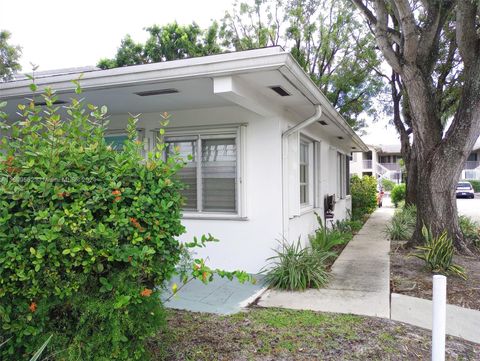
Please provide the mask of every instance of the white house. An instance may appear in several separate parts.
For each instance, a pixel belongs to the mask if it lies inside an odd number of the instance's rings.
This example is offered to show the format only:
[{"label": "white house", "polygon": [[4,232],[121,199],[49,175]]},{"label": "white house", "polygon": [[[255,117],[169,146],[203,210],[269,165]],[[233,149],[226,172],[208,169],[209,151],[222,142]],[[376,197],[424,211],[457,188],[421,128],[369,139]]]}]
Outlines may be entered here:
[{"label": "white house", "polygon": [[[367,152],[368,148],[335,110],[290,54],[277,47],[255,50],[105,70],[92,68],[43,73],[37,75],[37,83],[41,89],[48,85],[58,92],[61,101],[74,96],[71,81],[83,73],[81,83],[86,101],[99,105],[107,105],[111,116],[108,139],[113,143],[123,140],[128,113],[142,113],[139,124],[140,137],[144,140],[146,150],[151,149],[157,137],[161,112],[168,112],[172,116],[165,141],[178,145],[185,155],[193,153],[193,159],[179,175],[190,187],[185,193],[187,199],[183,219],[187,232],[182,238],[189,241],[195,235],[210,233],[221,241],[211,245],[200,255],[208,256],[210,265],[227,269],[242,269],[253,273],[258,272],[277,245],[277,240],[284,238],[289,240],[304,239],[318,227],[314,211],[323,214],[326,194],[335,194],[335,219],[344,219],[352,205],[348,189],[348,161],[353,151]],[[14,118],[16,104],[29,95],[29,79],[18,78],[12,82],[0,83],[0,99],[8,101],[7,112]]]}]

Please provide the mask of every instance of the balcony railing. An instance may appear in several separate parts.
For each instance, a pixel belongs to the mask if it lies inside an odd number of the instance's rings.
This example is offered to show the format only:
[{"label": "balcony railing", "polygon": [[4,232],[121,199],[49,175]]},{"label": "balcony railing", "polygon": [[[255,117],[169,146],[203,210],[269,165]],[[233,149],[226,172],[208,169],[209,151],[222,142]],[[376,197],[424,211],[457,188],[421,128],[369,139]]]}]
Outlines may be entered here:
[{"label": "balcony railing", "polygon": [[366,169],[371,169],[372,167],[372,160],[363,160],[363,168]]},{"label": "balcony railing", "polygon": [[396,163],[380,163],[381,165],[389,170],[394,171],[400,171],[401,167],[400,168],[400,164]]},{"label": "balcony railing", "polygon": [[470,170],[475,169],[479,167],[480,167],[480,161],[467,161],[465,164],[464,170],[465,169]]}]

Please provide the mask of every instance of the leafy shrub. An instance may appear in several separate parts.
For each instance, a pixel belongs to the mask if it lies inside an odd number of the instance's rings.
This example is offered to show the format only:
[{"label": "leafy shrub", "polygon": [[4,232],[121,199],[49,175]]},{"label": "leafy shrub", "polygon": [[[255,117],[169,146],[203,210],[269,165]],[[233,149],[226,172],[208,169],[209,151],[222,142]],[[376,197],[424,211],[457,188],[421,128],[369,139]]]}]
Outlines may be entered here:
[{"label": "leafy shrub", "polygon": [[388,191],[388,192],[392,191],[396,184],[395,182],[391,180],[386,178],[382,178],[382,186],[384,191]]},{"label": "leafy shrub", "polygon": [[474,243],[476,246],[480,246],[480,225],[469,217],[460,214],[459,219],[459,225],[463,235],[465,238],[467,240]]},{"label": "leafy shrub", "polygon": [[2,139],[0,169],[0,314],[3,330],[13,340],[1,351],[2,359],[21,359],[39,347],[43,334],[53,334],[52,345],[55,350],[62,350],[61,359],[104,360],[145,359],[144,340],[155,333],[164,323],[164,312],[160,303],[158,286],[171,276],[179,259],[181,246],[176,239],[185,229],[180,223],[182,199],[180,192],[182,186],[174,177],[184,163],[176,156],[163,161],[160,146],[146,161],[141,155],[142,143],[137,141],[136,118],[128,119],[128,138],[121,151],[112,150],[104,139],[106,108],[90,105],[87,111],[82,102],[75,99],[66,107],[67,116],[63,119],[59,107],[53,106],[58,97],[49,89],[43,96],[46,108],[36,106],[34,101],[18,106],[24,120],[8,129],[12,137]]},{"label": "leafy shrub", "polygon": [[355,234],[359,232],[362,228],[364,223],[362,221],[358,220],[353,220],[353,219],[348,221],[352,234]]},{"label": "leafy shrub", "polygon": [[473,188],[474,188],[474,192],[480,192],[480,180],[469,180],[467,181],[471,183]]},{"label": "leafy shrub", "polygon": [[[30,361],[35,361],[39,360],[39,359],[46,348],[50,342],[53,335],[50,335],[47,339],[34,354],[29,360]],[[0,340],[0,349],[1,349],[3,345],[7,344],[10,340],[11,339],[8,339],[4,341]]]},{"label": "leafy shrub", "polygon": [[365,214],[370,214],[376,209],[377,205],[377,183],[374,177],[369,176],[365,176],[361,178],[355,175],[351,177],[351,186],[352,208],[352,218],[355,220],[362,220]]},{"label": "leafy shrub", "polygon": [[417,247],[418,252],[411,254],[414,256],[424,261],[430,270],[435,273],[450,274],[454,274],[466,280],[466,272],[461,266],[453,264],[454,247],[452,240],[445,230],[439,237],[434,237],[431,231],[424,225],[422,229],[422,234],[425,240],[425,245]]},{"label": "leafy shrub", "polygon": [[[323,222],[320,216],[315,212],[319,226],[319,228],[315,231],[314,235],[309,236],[309,241],[311,246],[314,250],[323,252],[327,252],[331,251],[333,247],[342,244],[347,243],[352,237],[350,226],[347,221],[342,221],[338,220],[333,224],[332,229],[329,229],[323,225]],[[331,256],[335,255],[333,252]]]},{"label": "leafy shrub", "polygon": [[406,190],[406,185],[404,184],[399,184],[395,186],[391,192],[391,199],[395,206],[396,207],[398,207],[398,205],[400,202],[405,200]]},{"label": "leafy shrub", "polygon": [[291,244],[285,241],[280,242],[280,250],[275,250],[276,255],[268,259],[267,272],[265,278],[266,283],[271,287],[286,290],[304,290],[308,288],[320,288],[328,282],[328,273],[326,269],[326,263],[331,254],[327,252],[318,251],[308,247],[303,247],[300,240]]},{"label": "leafy shrub", "polygon": [[396,211],[393,216],[389,225],[387,225],[387,233],[391,240],[409,240],[412,236],[414,232],[416,224],[416,207],[413,205],[408,205]]},{"label": "leafy shrub", "polygon": [[[164,312],[159,298],[160,286],[171,277],[185,249],[203,246],[212,236],[181,245],[176,238],[185,231],[181,223],[182,187],[175,176],[185,162],[176,153],[164,161],[162,143],[146,159],[141,155],[143,144],[137,140],[136,117],[130,118],[127,126],[128,138],[120,151],[112,150],[104,138],[107,108],[89,105],[87,110],[81,100],[73,99],[65,108],[66,115],[54,104],[58,97],[48,88],[42,97],[46,107],[37,106],[33,99],[18,106],[23,121],[8,126],[3,120],[0,125],[11,137],[0,140],[0,317],[4,339],[11,340],[0,349],[0,360],[23,360],[41,346],[45,334],[53,335],[50,346],[61,360],[123,360],[148,359],[143,343],[164,325]],[[227,272],[209,269],[202,259],[195,259],[191,267],[191,275],[207,283],[215,272],[223,277],[246,279],[244,272]],[[6,114],[0,111],[0,120],[6,119]],[[77,93],[82,93],[77,80]],[[166,115],[161,125],[166,125]]]}]

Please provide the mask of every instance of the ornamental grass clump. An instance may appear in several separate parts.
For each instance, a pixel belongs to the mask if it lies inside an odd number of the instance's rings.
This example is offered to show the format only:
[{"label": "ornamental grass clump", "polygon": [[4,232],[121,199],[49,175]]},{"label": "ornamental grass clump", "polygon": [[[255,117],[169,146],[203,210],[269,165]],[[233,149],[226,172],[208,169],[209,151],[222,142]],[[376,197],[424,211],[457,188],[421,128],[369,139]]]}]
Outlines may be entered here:
[{"label": "ornamental grass clump", "polygon": [[417,214],[416,205],[407,205],[402,208],[395,211],[394,215],[386,228],[386,232],[391,240],[409,240],[412,236],[414,232],[416,223]]},{"label": "ornamental grass clump", "polygon": [[464,279],[467,279],[466,272],[464,268],[458,265],[453,264],[454,247],[452,240],[445,231],[438,237],[433,236],[431,231],[424,225],[422,228],[422,232],[425,242],[426,243],[422,246],[415,247],[418,252],[411,255],[424,261],[427,267],[434,273],[439,273],[447,275],[450,274],[456,275]]},{"label": "ornamental grass clump", "polygon": [[269,263],[266,271],[265,282],[271,287],[286,290],[304,290],[308,288],[322,288],[328,281],[328,272],[326,268],[327,261],[332,255],[330,252],[318,251],[308,247],[303,247],[299,238],[298,242],[288,243],[287,241],[279,242],[280,246],[278,250],[274,250],[275,255],[267,259]]},{"label": "ornamental grass clump", "polygon": [[[165,314],[159,299],[159,286],[171,277],[179,260],[182,248],[176,238],[185,231],[181,223],[182,186],[174,176],[184,163],[177,155],[163,160],[162,143],[146,158],[142,156],[143,143],[138,140],[137,117],[129,118],[127,130],[128,137],[120,151],[114,150],[104,140],[107,108],[84,104],[83,100],[73,99],[61,109],[54,104],[59,98],[48,88],[39,99],[47,105],[41,107],[33,98],[17,106],[21,118],[16,122],[6,122],[6,113],[0,112],[3,137],[0,144],[0,316],[1,332],[0,341],[10,339],[0,350],[0,360],[23,360],[36,351],[45,340],[45,335],[53,335],[45,356],[53,354],[60,360],[125,360],[146,359],[145,340],[156,333],[165,321]],[[75,81],[77,95],[82,92]]]}]

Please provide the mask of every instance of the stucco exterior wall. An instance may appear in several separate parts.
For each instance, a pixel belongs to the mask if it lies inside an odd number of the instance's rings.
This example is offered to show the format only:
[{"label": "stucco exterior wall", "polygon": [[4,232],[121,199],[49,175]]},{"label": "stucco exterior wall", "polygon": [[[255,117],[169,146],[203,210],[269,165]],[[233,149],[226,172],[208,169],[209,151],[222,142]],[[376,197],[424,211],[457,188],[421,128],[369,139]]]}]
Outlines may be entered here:
[{"label": "stucco exterior wall", "polygon": [[[285,117],[263,117],[235,106],[228,107],[187,110],[171,112],[170,128],[194,129],[203,126],[219,126],[245,124],[242,143],[243,149],[238,150],[243,156],[243,172],[241,182],[244,213],[242,218],[233,216],[229,219],[201,218],[184,218],[183,223],[186,228],[186,233],[180,237],[180,241],[189,241],[195,236],[210,233],[221,241],[210,244],[207,248],[198,251],[199,256],[207,258],[210,266],[231,270],[240,269],[256,274],[266,263],[266,259],[274,254],[272,249],[278,247],[278,241],[284,238],[293,241],[300,237],[305,243],[308,239],[308,235],[314,232],[318,225],[314,212],[323,214],[323,199],[326,194],[338,194],[337,185],[337,152],[348,154],[348,149],[342,148],[340,141],[336,143],[323,135],[321,126],[315,124],[300,132],[320,145],[318,151],[319,157],[315,165],[317,177],[314,206],[302,210],[299,201],[299,158],[298,147],[300,134],[296,133],[289,137],[287,180],[283,185],[282,178],[282,132],[294,124]],[[149,147],[153,146],[160,118],[160,112],[144,114],[140,117],[138,127],[142,129]],[[335,208],[335,219],[344,219],[347,215],[347,208],[351,208],[350,196],[337,200]],[[128,114],[111,116],[109,130],[125,129]],[[287,199],[284,207],[282,194],[287,194]]]},{"label": "stucco exterior wall", "polygon": [[[205,249],[199,251],[198,256],[207,257],[209,265],[230,270],[239,269],[254,273],[258,272],[272,254],[272,249],[276,244],[276,239],[282,238],[281,159],[281,136],[278,118],[265,118],[237,107],[227,107],[176,111],[171,113],[170,128],[179,128],[192,129],[200,126],[229,124],[236,125],[245,123],[242,154],[244,155],[242,181],[244,205],[244,219],[184,219],[183,223],[188,231],[180,237],[180,241],[190,241],[195,236],[210,233],[221,241],[210,245]],[[143,128],[149,144],[154,144],[155,130],[159,128],[160,112],[141,115],[138,127]],[[109,129],[124,129],[128,115],[118,115],[111,118]]]}]

